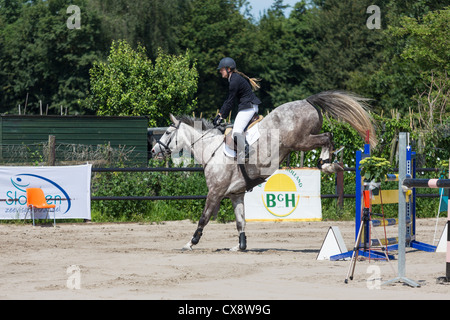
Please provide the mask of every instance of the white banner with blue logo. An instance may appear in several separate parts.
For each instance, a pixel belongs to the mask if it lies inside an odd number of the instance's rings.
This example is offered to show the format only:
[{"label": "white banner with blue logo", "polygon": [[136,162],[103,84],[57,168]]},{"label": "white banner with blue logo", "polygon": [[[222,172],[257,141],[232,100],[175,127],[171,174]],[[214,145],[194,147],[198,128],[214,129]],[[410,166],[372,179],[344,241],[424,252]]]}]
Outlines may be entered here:
[{"label": "white banner with blue logo", "polygon": [[[87,164],[88,165],[72,166],[36,167],[10,167],[8,166],[0,167],[0,219],[23,219],[27,211],[27,203],[26,188],[42,188],[48,204],[55,204],[56,219],[91,219],[90,200],[91,169],[93,165]],[[47,211],[42,212],[36,211],[35,218],[45,218]],[[53,218],[53,212],[49,216]],[[26,216],[30,219],[30,213]]]},{"label": "white banner with blue logo", "polygon": [[254,188],[251,192],[247,192],[245,196],[245,211],[246,221],[319,221],[322,219],[321,196],[321,177],[320,170],[307,168],[303,169],[282,169],[278,170],[266,180],[266,182]]}]

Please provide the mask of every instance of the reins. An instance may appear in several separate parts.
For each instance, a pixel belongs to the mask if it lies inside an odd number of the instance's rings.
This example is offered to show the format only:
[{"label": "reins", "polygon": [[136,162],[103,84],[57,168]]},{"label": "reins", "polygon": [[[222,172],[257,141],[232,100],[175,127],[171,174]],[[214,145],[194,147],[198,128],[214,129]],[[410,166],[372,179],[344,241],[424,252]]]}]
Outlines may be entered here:
[{"label": "reins", "polygon": [[[209,133],[216,128],[212,128],[210,129],[205,131],[201,137],[191,144],[191,148],[193,148],[196,143],[202,139]],[[206,167],[206,166],[215,155],[216,152],[224,142],[223,140],[219,145],[214,151],[209,159],[205,162],[204,167]]]},{"label": "reins", "polygon": [[196,140],[196,141],[191,144],[191,147],[192,149],[195,144],[206,136],[206,134],[210,133],[211,131],[215,129],[216,128],[212,128],[210,129],[205,131],[201,137]]},{"label": "reins", "polygon": [[[155,143],[160,145],[164,148],[164,152],[170,155],[172,152],[169,146],[172,141],[173,137],[172,135],[167,143],[163,143],[159,138]],[[207,134],[212,132],[212,131],[217,128],[213,128],[206,130],[198,139],[191,144],[191,149],[193,149],[195,144],[204,138]],[[208,164],[210,160],[214,157],[216,152],[220,147],[223,144],[223,140],[222,143],[215,149],[210,158],[205,164],[205,166]],[[171,124],[170,126],[175,128],[177,131],[176,130],[176,135],[178,135],[178,130],[181,124],[179,121],[178,125]]]}]

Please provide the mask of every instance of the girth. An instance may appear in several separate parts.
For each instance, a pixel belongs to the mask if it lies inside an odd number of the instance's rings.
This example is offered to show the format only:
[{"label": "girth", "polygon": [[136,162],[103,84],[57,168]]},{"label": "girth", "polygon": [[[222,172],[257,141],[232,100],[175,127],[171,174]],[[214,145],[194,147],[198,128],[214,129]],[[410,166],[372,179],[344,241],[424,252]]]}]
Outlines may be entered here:
[{"label": "girth", "polygon": [[265,182],[267,180],[264,178],[260,177],[253,179],[251,179],[248,175],[246,171],[245,164],[238,164],[239,167],[246,183],[246,191],[250,191],[256,186]]}]

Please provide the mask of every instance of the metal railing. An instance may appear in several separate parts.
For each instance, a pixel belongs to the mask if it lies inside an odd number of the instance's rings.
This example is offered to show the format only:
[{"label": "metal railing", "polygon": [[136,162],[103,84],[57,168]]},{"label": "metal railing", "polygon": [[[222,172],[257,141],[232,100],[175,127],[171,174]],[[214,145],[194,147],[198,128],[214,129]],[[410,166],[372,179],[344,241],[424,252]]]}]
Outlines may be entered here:
[{"label": "metal railing", "polygon": [[[206,199],[206,195],[178,195],[174,196],[91,196],[91,201],[125,201],[142,200],[140,201],[148,200],[152,201],[159,200],[199,200]],[[92,172],[203,172],[203,167],[197,167],[171,168],[165,167],[138,167],[134,168],[92,168]],[[343,190],[343,179],[337,179],[336,192],[335,194],[322,194],[321,199],[338,199],[338,201],[349,198],[355,198],[355,194],[342,194],[337,190]],[[415,172],[439,172],[439,169],[431,168],[418,168]],[[439,194],[416,194],[416,197],[429,198],[435,198],[439,197]],[[344,171],[348,172],[355,171],[355,168],[344,167]]]}]

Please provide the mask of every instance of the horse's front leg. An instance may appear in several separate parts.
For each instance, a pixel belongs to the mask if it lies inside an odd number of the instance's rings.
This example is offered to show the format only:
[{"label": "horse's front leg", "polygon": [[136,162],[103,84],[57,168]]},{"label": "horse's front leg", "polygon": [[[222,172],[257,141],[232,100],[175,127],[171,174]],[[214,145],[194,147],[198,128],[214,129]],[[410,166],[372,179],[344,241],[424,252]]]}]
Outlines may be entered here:
[{"label": "horse's front leg", "polygon": [[205,206],[201,217],[198,223],[198,226],[192,238],[182,249],[185,250],[192,250],[192,246],[198,244],[203,233],[204,228],[208,223],[212,215],[215,215],[219,209],[220,205],[221,198],[216,195],[212,195],[209,193],[207,197]]},{"label": "horse's front leg", "polygon": [[242,251],[246,249],[247,245],[245,231],[245,224],[246,226],[245,216],[244,199],[245,193],[236,195],[230,196],[233,206],[235,214],[236,220],[236,225],[239,237],[239,244],[229,250],[233,251],[237,251],[241,250]]}]

